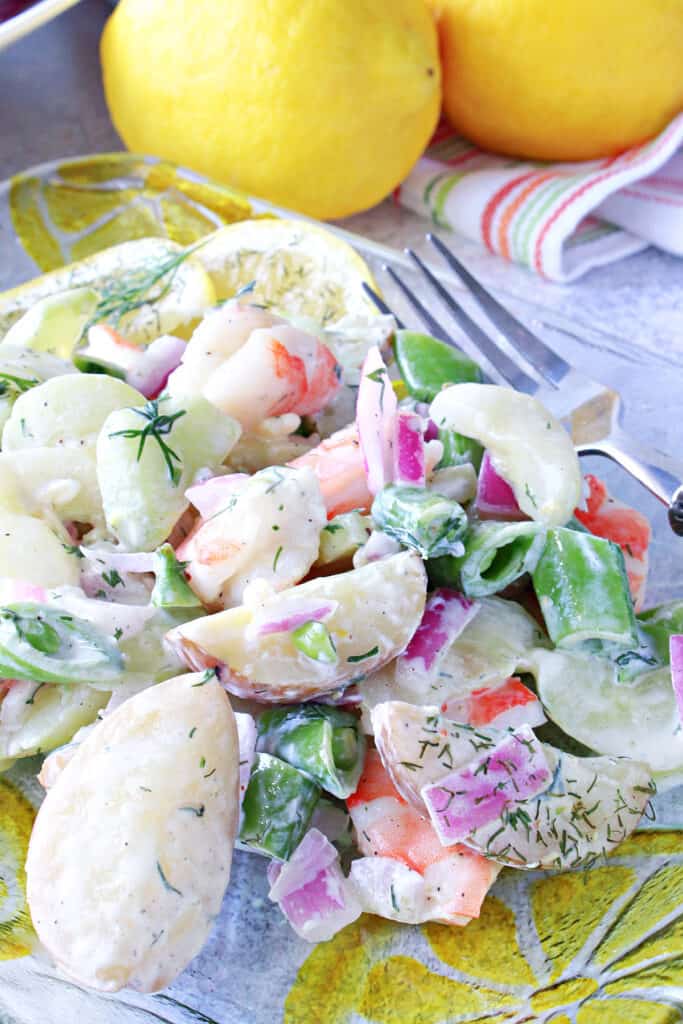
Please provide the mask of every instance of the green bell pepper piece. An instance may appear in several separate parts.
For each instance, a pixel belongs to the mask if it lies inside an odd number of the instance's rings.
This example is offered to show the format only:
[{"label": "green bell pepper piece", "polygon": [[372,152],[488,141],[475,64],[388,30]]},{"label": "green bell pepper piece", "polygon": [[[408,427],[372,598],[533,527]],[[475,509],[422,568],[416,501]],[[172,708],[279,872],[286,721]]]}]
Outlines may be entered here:
[{"label": "green bell pepper piece", "polygon": [[186,563],[179,562],[170,544],[166,543],[155,551],[155,569],[156,580],[151,596],[151,602],[155,607],[164,608],[194,608],[202,606],[200,600],[190,587],[184,575],[184,568]]},{"label": "green bell pepper piece", "polygon": [[55,608],[35,603],[25,602],[0,607],[0,677],[52,683],[114,683],[120,678],[124,667],[122,655],[115,643],[88,622]]},{"label": "green bell pepper piece", "polygon": [[420,488],[404,485],[389,484],[378,493],[373,502],[371,513],[375,527],[393,538],[405,547],[414,549],[424,558],[433,558],[450,554],[461,555],[464,549],[462,541],[467,529],[467,516],[462,506],[440,494]]},{"label": "green bell pepper piece", "polygon": [[332,637],[324,623],[312,620],[303,624],[291,632],[291,639],[294,647],[312,660],[326,664],[337,664],[338,657]]},{"label": "green bell pepper piece", "polygon": [[483,597],[499,592],[528,572],[533,571],[544,548],[546,535],[543,524],[535,522],[504,523],[485,522],[474,525],[465,538],[465,554],[458,559],[462,592],[469,597]]},{"label": "green bell pepper piece", "polygon": [[306,704],[292,707],[280,707],[264,712],[258,719],[257,750],[275,755],[308,774],[325,790],[335,796],[344,799],[355,792],[362,770],[365,753],[365,740],[357,716],[333,706],[318,704]]},{"label": "green bell pepper piece", "polygon": [[675,600],[640,613],[637,618],[641,629],[646,634],[662,664],[669,664],[670,660],[669,647],[669,640],[671,635],[683,633],[683,601]]},{"label": "green bell pepper piece", "polygon": [[484,379],[479,365],[457,349],[431,336],[408,330],[402,329],[395,332],[394,350],[400,373],[411,396],[422,402],[431,402],[445,385],[467,382],[480,382]]},{"label": "green bell pepper piece", "polygon": [[320,534],[318,556],[315,563],[315,569],[329,572],[331,567],[346,565],[350,569],[353,555],[367,540],[369,535],[369,519],[356,509],[334,517],[323,528]]},{"label": "green bell pepper piece", "polygon": [[534,586],[550,637],[558,647],[574,647],[588,640],[616,642],[623,648],[638,648],[635,617],[622,552],[616,544],[601,538],[566,528],[555,528],[548,531],[546,544],[532,577]]},{"label": "green bell pepper piece", "polygon": [[242,821],[239,836],[240,845],[268,856],[283,860],[289,859],[306,832],[314,809],[320,794],[320,789],[316,782],[293,766],[278,758],[266,753],[260,753],[256,756],[242,806]]},{"label": "green bell pepper piece", "polygon": [[122,367],[96,357],[90,356],[83,352],[78,352],[73,355],[72,361],[74,365],[81,373],[90,374],[108,375],[122,380],[126,380],[126,372]]},{"label": "green bell pepper piece", "polygon": [[478,473],[482,461],[484,450],[483,446],[475,440],[464,436],[455,431],[444,428],[438,428],[438,439],[443,443],[443,454],[436,468],[440,469],[469,462],[473,465]]}]

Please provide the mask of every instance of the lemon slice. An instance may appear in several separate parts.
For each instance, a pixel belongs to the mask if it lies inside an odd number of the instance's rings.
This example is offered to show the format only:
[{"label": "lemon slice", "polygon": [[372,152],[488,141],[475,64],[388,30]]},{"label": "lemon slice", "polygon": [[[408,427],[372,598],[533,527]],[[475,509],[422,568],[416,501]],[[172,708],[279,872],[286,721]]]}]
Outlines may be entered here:
[{"label": "lemon slice", "polygon": [[94,288],[82,287],[66,290],[39,300],[15,322],[5,336],[2,343],[56,355],[66,360],[70,359],[88,320],[95,312],[99,299],[98,293]]},{"label": "lemon slice", "polygon": [[[89,286],[97,291],[107,313],[104,319],[120,327],[121,332],[131,341],[144,345],[165,332],[188,337],[205,311],[215,303],[216,297],[211,280],[197,259],[195,250],[189,252],[169,240],[161,238],[148,238],[128,242],[106,249],[83,260],[49,272],[0,295],[0,338],[8,331],[14,322],[39,301],[71,288]],[[139,304],[146,296],[150,301]]]},{"label": "lemon slice", "polygon": [[267,304],[287,316],[309,316],[321,325],[331,324],[346,315],[376,318],[378,312],[363,290],[363,281],[377,288],[367,264],[350,245],[323,228],[298,220],[266,218],[242,221],[219,229],[196,250],[195,257],[209,274],[219,299],[231,297],[241,288],[256,281],[247,301]]}]

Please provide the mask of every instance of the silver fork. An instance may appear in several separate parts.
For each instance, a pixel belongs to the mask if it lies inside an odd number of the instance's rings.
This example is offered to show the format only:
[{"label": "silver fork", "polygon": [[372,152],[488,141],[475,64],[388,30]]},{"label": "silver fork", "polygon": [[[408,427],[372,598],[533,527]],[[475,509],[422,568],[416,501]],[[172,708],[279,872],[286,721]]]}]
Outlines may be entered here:
[{"label": "silver fork", "polygon": [[[669,522],[673,531],[683,537],[683,464],[666,454],[630,436],[621,426],[622,402],[617,392],[578,371],[514,317],[476,280],[442,241],[430,233],[427,238],[462,281],[487,317],[518,355],[520,360],[511,358],[470,316],[412,249],[404,250],[448,309],[459,326],[510,387],[535,397],[568,425],[578,453],[604,456],[616,462],[668,507]],[[457,348],[456,342],[392,267],[384,266],[386,271],[433,334]],[[386,303],[367,285],[367,292],[383,312],[392,313]],[[527,372],[524,364],[535,371],[537,378]]]}]

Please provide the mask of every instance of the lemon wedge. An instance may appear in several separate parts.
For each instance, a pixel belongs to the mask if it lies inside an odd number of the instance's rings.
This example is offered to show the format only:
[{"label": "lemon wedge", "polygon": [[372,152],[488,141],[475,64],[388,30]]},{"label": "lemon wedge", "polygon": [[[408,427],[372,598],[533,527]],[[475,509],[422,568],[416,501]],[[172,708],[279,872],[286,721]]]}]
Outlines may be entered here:
[{"label": "lemon wedge", "polygon": [[165,332],[188,338],[206,310],[215,303],[216,297],[210,278],[196,258],[195,250],[185,250],[175,243],[163,238],[147,238],[131,241],[103,250],[83,260],[52,271],[25,283],[0,295],[0,339],[19,318],[39,301],[76,287],[90,287],[98,293],[106,321],[112,323],[131,341],[144,345]]},{"label": "lemon wedge", "polygon": [[220,228],[196,249],[195,258],[209,274],[219,300],[231,297],[241,288],[256,282],[245,301],[265,304],[286,316],[306,316],[323,325],[331,324],[346,315],[376,318],[377,310],[362,288],[363,281],[376,288],[370,269],[358,253],[346,242],[325,229],[301,220],[266,218],[246,220]]}]

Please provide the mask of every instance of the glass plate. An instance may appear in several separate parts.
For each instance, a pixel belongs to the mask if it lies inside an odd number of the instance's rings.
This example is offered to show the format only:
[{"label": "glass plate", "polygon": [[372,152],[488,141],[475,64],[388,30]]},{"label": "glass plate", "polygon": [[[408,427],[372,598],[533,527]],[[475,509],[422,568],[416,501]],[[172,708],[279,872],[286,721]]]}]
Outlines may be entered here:
[{"label": "glass plate", "polygon": [[[432,925],[410,928],[366,916],[328,943],[313,948],[297,938],[267,896],[264,861],[237,851],[231,882],[220,917],[204,950],[167,991],[150,996],[125,991],[110,997],[85,991],[55,973],[40,953],[11,960],[29,950],[30,931],[23,904],[21,862],[33,809],[39,801],[35,762],[24,762],[9,782],[0,780],[0,999],[1,1024],[153,1024],[157,1022],[220,1024],[433,1024],[552,1021],[556,1024],[667,1024],[683,1020],[683,835],[674,829],[683,816],[681,789],[659,800],[657,828],[633,837],[612,857],[589,870],[563,873],[503,871],[479,919],[462,929]],[[258,213],[283,213],[170,164],[123,154],[81,158],[34,168],[0,186],[0,290],[116,242],[156,233],[187,244],[223,223]],[[641,290],[619,287],[621,270],[615,271],[613,289],[549,286],[469,249],[470,265],[486,274],[506,303],[574,363],[618,388],[627,401],[627,425],[666,450],[680,451],[680,390],[683,356],[671,341],[676,314],[667,285],[674,286],[680,266],[655,253],[639,257],[639,273],[652,300],[647,307]],[[641,508],[654,522],[650,604],[681,593],[683,544],[670,534],[662,507],[614,467],[588,459],[585,467],[599,471],[617,494]],[[402,253],[342,230],[375,271],[388,302],[410,323],[411,316],[382,269],[384,262],[399,267],[419,293],[424,291]],[[423,225],[406,221],[417,242]],[[461,288],[445,273],[440,274],[450,287]]]}]

